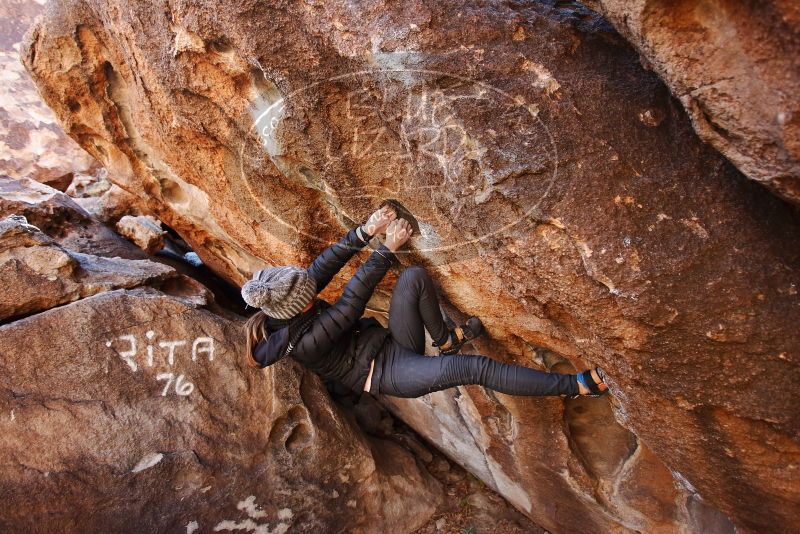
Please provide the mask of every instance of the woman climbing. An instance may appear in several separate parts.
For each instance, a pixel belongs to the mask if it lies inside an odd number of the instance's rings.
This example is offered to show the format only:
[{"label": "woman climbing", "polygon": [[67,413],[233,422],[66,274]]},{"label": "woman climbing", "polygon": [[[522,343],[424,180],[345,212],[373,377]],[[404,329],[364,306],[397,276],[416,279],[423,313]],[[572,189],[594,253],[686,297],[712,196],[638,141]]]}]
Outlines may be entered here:
[{"label": "woman climbing", "polygon": [[[600,368],[577,374],[546,373],[522,366],[504,363],[479,355],[455,355],[462,346],[482,333],[481,321],[473,316],[465,324],[450,330],[444,322],[432,280],[424,269],[412,265],[401,273],[391,298],[388,331],[374,319],[362,317],[372,293],[391,265],[395,252],[406,243],[413,231],[408,221],[398,217],[392,206],[384,206],[372,214],[366,224],[352,230],[317,257],[308,269],[290,266],[261,269],[241,289],[246,304],[260,309],[246,323],[248,363],[265,368],[288,355],[325,379],[336,382],[355,392],[363,391],[399,397],[416,397],[458,385],[475,384],[510,395],[584,395],[599,396],[608,391]],[[342,296],[332,305],[316,297],[352,256],[364,247],[372,237],[385,233],[385,242],[371,254],[345,286]],[[440,353],[439,357],[424,356],[424,328],[428,331]]]}]

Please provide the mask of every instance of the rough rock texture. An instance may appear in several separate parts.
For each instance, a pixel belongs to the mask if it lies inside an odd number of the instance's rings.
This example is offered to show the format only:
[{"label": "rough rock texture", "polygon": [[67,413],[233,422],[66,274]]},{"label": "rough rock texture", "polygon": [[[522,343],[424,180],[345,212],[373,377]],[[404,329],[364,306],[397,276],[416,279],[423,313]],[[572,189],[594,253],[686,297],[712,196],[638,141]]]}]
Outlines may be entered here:
[{"label": "rough rock texture", "polygon": [[[408,532],[427,523],[442,500],[442,487],[407,449],[391,440],[365,436],[352,419],[334,405],[317,377],[288,361],[260,373],[245,365],[241,317],[217,306],[209,289],[159,262],[95,256],[64,248],[18,215],[0,220],[0,409],[0,502],[0,532],[141,532],[145,531],[218,532],[245,530],[278,533],[291,531]],[[71,233],[81,226],[73,219],[52,217],[50,232],[59,219]],[[36,198],[48,187],[29,180],[27,198]],[[63,195],[52,190],[49,202],[67,213],[69,205],[52,202]],[[20,201],[21,189],[10,190],[8,204]],[[97,222],[82,221],[87,228]]]},{"label": "rough rock texture", "polygon": [[369,435],[382,439],[390,439],[407,448],[426,465],[426,469],[444,486],[444,501],[427,524],[414,531],[414,534],[464,534],[470,532],[500,534],[545,534],[545,530],[531,522],[529,518],[513,508],[508,502],[490,489],[479,479],[454,462],[446,458],[441,451],[423,442],[419,436],[400,420],[391,416],[390,412],[372,395],[361,395],[355,403],[356,397],[336,397],[346,412],[354,414],[359,426]]},{"label": "rough rock texture", "polygon": [[144,215],[138,216],[124,215],[116,224],[117,231],[123,236],[129,239],[148,254],[152,254],[163,248],[165,231],[161,228],[161,222],[151,216]]},{"label": "rough rock texture", "polygon": [[65,192],[71,198],[94,218],[111,226],[115,225],[120,219],[126,215],[138,216],[147,214],[140,200],[107,179],[107,174],[104,170],[93,175],[76,174]]},{"label": "rough rock texture", "polygon": [[[598,363],[608,370],[615,393],[612,410],[621,427],[610,422],[608,407],[597,409],[598,427],[573,416],[577,408],[558,399],[513,398],[471,386],[407,401],[388,401],[404,419],[549,531],[668,530],[725,530],[728,516],[742,531],[777,531],[800,522],[800,417],[797,410],[800,307],[800,224],[790,207],[748,179],[696,135],[685,112],[658,77],[641,66],[638,55],[600,16],[573,3],[429,2],[308,2],[292,4],[73,0],[54,5],[29,34],[23,60],[68,133],[107,167],[112,181],[148,201],[156,216],[183,236],[209,267],[238,284],[265,264],[304,263],[387,196],[399,199],[420,220],[421,232],[405,261],[429,267],[454,313],[481,315],[491,337],[475,349],[497,358],[545,368],[533,347],[549,348],[579,368]],[[372,308],[384,313],[392,276]]]},{"label": "rough rock texture", "polygon": [[99,166],[96,161],[63,132],[56,122],[54,114],[42,100],[19,59],[20,42],[24,33],[42,9],[42,3],[35,0],[4,0],[0,6],[0,175],[8,175],[16,178],[27,177],[46,183],[62,191],[69,185],[74,172],[93,173]]},{"label": "rough rock texture", "polygon": [[127,532],[160,531],[219,532],[261,529],[266,532],[343,530],[369,532],[408,531],[425,522],[441,497],[439,484],[398,444],[365,439],[331,402],[315,376],[296,372],[287,362],[265,373],[252,372],[243,361],[239,320],[216,315],[180,297],[173,297],[151,288],[110,291],[0,327],[0,450],[4,459],[0,490],[3,501],[14,505],[0,507],[0,528],[6,532]]},{"label": "rough rock texture", "polygon": [[764,2],[743,2],[739,0],[591,0],[586,3],[602,12],[626,38],[636,46],[649,66],[662,77],[686,109],[699,136],[726,156],[747,176],[762,183],[789,201],[800,205],[800,5],[794,0],[771,0]]},{"label": "rough rock texture", "polygon": [[155,284],[180,276],[171,267],[145,260],[131,260],[119,258],[107,258],[74,252],[65,249],[40,232],[17,223],[0,220],[0,273],[3,283],[0,289],[0,321],[41,311],[111,289],[135,287],[146,283]]},{"label": "rough rock texture", "polygon": [[45,234],[63,246],[73,251],[102,256],[113,257],[117,256],[132,259],[143,259],[148,257],[143,251],[96,220],[67,195],[51,187],[28,178],[13,179],[6,176],[0,176],[0,217],[4,218],[14,214],[24,216],[30,224],[37,227]]}]

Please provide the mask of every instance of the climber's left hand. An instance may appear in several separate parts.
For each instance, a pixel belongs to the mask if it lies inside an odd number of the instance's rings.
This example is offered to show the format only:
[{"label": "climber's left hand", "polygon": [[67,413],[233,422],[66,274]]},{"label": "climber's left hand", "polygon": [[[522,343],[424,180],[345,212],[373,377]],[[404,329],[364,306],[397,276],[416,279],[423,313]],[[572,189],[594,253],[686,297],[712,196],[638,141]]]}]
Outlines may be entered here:
[{"label": "climber's left hand", "polygon": [[387,205],[380,208],[371,214],[369,218],[362,228],[365,232],[371,236],[374,236],[378,234],[385,234],[386,230],[391,222],[397,218],[397,214],[392,207]]}]

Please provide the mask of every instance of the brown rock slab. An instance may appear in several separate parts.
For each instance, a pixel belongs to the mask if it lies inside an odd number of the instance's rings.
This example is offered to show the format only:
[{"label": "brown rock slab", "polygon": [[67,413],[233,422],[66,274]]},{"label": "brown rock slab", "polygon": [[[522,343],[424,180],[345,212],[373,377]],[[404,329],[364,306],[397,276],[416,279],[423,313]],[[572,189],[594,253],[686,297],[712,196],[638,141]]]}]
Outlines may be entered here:
[{"label": "brown rock slab", "polygon": [[37,227],[45,234],[63,246],[73,251],[109,257],[120,257],[132,259],[145,259],[148,255],[95,219],[66,194],[29,178],[13,178],[0,175],[0,218],[16,215],[24,216],[29,223]]},{"label": "brown rock slab", "polygon": [[181,276],[171,267],[146,260],[132,260],[120,258],[108,258],[69,251],[34,228],[8,220],[0,220],[0,273],[4,282],[0,288],[0,321],[38,312],[108,290],[119,288],[130,288],[145,284],[160,285],[170,278]]},{"label": "brown rock slab", "polygon": [[332,403],[317,378],[288,362],[258,373],[245,365],[241,318],[222,316],[152,288],[110,291],[0,326],[0,453],[4,459],[0,484],[0,498],[9,505],[0,507],[0,527],[7,532],[50,532],[235,531],[243,529],[275,532],[302,531],[405,532],[425,524],[441,499],[441,487],[406,450],[393,443],[370,443]]}]

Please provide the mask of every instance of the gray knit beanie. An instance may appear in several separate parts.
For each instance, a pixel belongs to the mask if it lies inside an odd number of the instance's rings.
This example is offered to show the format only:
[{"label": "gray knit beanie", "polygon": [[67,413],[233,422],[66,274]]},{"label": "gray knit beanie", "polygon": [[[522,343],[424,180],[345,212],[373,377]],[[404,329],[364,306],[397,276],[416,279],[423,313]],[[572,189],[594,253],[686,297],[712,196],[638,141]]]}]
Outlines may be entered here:
[{"label": "gray knit beanie", "polygon": [[314,298],[316,294],[316,282],[307,270],[293,266],[284,266],[259,270],[254,274],[252,279],[244,284],[241,291],[242,297],[248,305],[259,308],[271,317],[279,319],[289,319],[301,312]]}]

